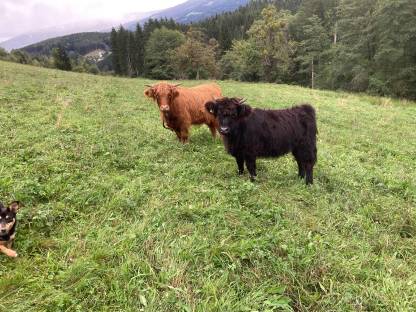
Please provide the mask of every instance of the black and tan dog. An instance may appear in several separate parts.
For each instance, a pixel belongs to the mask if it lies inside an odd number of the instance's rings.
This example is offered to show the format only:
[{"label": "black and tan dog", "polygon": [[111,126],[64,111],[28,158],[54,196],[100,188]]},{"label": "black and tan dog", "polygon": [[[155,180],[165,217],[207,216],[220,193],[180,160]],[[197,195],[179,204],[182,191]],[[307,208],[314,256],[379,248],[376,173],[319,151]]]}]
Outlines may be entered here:
[{"label": "black and tan dog", "polygon": [[13,244],[16,233],[16,214],[18,210],[23,206],[19,201],[14,201],[6,207],[0,201],[0,251],[10,257],[17,257],[17,253],[11,249]]}]

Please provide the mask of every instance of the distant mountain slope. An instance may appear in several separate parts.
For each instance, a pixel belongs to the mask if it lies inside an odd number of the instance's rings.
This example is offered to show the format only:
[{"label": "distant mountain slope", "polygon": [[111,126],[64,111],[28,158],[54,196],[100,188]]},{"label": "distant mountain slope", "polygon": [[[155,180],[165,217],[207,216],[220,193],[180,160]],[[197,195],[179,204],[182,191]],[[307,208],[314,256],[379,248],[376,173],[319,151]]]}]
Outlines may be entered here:
[{"label": "distant mountain slope", "polygon": [[[126,29],[134,30],[138,22],[144,23],[148,18],[158,19],[166,17],[172,18],[179,23],[188,23],[202,20],[206,18],[222,12],[232,11],[243,5],[247,4],[251,0],[190,0],[177,6],[160,11],[143,13],[132,13],[130,17],[132,21],[125,24]],[[77,33],[88,32],[110,31],[112,26],[117,26],[118,22],[100,21],[93,21],[86,23],[78,23],[48,28],[31,33],[19,35],[8,40],[0,43],[0,46],[8,51],[28,46],[48,39]]]},{"label": "distant mountain slope", "polygon": [[59,26],[44,29],[31,33],[19,35],[1,43],[0,42],[0,47],[2,47],[9,51],[13,49],[17,49],[39,42],[52,38],[74,34],[84,32],[96,32],[104,30],[108,31],[113,23],[108,21],[90,21],[92,22],[67,24]]},{"label": "distant mountain slope", "polygon": [[25,46],[51,38],[60,36],[68,34],[66,33],[68,32],[63,32],[55,31],[51,32],[47,31],[49,32],[43,32],[27,34],[20,35],[16,37],[14,37],[1,43],[0,42],[0,46],[8,51],[9,51],[20,48]]},{"label": "distant mountain slope", "polygon": [[90,32],[85,33],[79,33],[50,39],[34,44],[25,47],[20,50],[22,50],[29,53],[33,55],[51,55],[52,49],[58,46],[63,46],[68,53],[75,53],[80,55],[84,55],[96,50],[100,50],[109,51],[110,43],[110,33]]},{"label": "distant mountain slope", "polygon": [[251,0],[190,0],[186,2],[162,11],[140,20],[136,20],[125,24],[126,28],[133,30],[138,22],[144,23],[149,18],[157,19],[164,18],[173,18],[176,22],[185,24],[202,20],[206,18],[222,12],[232,11],[246,4]]},{"label": "distant mountain slope", "polygon": [[114,20],[93,20],[86,22],[81,22],[62,25],[61,26],[51,27],[25,34],[20,35],[9,39],[3,42],[0,42],[0,46],[9,51],[13,49],[17,49],[52,38],[85,32],[109,32],[114,25],[119,25],[127,21],[134,19],[140,20],[150,15],[157,13],[157,11],[143,13],[143,12],[129,14],[120,21]]}]

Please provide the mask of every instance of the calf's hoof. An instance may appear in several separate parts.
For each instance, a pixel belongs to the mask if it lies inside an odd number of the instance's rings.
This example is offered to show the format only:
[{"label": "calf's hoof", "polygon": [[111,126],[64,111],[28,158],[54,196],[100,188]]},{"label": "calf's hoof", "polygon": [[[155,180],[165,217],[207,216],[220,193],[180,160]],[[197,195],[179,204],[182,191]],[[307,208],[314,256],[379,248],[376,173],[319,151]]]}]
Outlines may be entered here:
[{"label": "calf's hoof", "polygon": [[250,180],[251,182],[255,182],[256,180],[256,176],[250,176]]}]

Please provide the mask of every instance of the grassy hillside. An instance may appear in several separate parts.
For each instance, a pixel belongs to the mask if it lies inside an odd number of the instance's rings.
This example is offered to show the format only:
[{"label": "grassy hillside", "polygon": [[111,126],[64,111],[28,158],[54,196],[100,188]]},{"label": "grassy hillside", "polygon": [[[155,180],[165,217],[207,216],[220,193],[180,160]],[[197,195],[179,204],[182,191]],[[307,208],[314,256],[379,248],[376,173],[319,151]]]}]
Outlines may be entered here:
[{"label": "grassy hillside", "polygon": [[190,145],[179,144],[172,133],[162,128],[156,106],[142,97],[145,80],[92,76],[0,62],[0,198],[4,203],[16,198],[26,204],[19,215],[18,233],[15,246],[20,258],[10,259],[0,254],[0,311],[324,311],[413,311],[416,306],[416,103],[334,92],[318,91],[283,85],[220,82],[225,95],[245,97],[255,107],[286,107],[299,102],[309,102],[316,106],[319,126],[318,157],[314,186],[308,188],[297,177],[296,165],[291,156],[258,162],[258,183],[250,183],[248,175],[238,177],[234,159],[226,154],[220,141],[211,138],[207,127],[193,128]]}]

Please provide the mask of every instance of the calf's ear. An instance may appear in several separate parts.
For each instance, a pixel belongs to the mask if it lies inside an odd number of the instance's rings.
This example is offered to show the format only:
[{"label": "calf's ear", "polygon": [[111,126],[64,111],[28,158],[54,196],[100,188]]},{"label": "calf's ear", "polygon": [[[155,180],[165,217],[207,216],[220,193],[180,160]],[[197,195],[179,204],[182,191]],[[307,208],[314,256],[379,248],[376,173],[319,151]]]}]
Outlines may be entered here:
[{"label": "calf's ear", "polygon": [[145,90],[144,95],[150,98],[154,98],[155,94],[154,90],[152,89],[154,88],[149,88]]},{"label": "calf's ear", "polygon": [[18,201],[12,201],[14,202],[10,203],[8,208],[13,212],[15,213],[22,207],[23,207],[22,203]]},{"label": "calf's ear", "polygon": [[207,111],[215,116],[217,115],[217,103],[213,101],[210,101],[205,103],[205,107]]},{"label": "calf's ear", "polygon": [[244,118],[242,117],[247,117],[252,112],[252,108],[248,105],[244,104],[241,104],[237,106],[237,112],[239,117]]},{"label": "calf's ear", "polygon": [[172,93],[172,97],[175,98],[179,95],[179,91],[175,88],[176,89],[173,89]]}]

